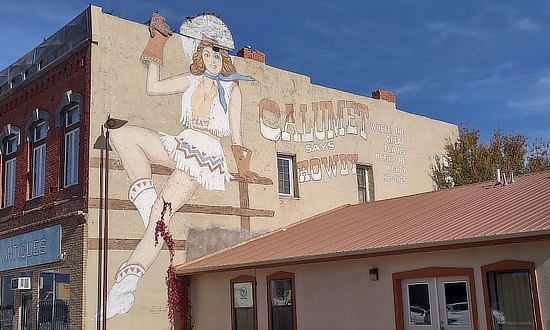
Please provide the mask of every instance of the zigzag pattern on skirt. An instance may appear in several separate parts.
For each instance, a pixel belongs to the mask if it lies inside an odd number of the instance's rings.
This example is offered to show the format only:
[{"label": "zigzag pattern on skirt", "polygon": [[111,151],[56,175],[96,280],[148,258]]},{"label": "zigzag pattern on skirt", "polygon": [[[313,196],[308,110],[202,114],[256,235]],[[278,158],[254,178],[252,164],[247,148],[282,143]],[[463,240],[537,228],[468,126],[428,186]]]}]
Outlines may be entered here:
[{"label": "zigzag pattern on skirt", "polygon": [[194,158],[200,167],[208,167],[211,172],[216,172],[214,171],[219,170],[221,174],[225,173],[222,166],[224,162],[224,157],[207,156],[202,152],[196,148],[176,138],[177,144],[176,150],[183,152],[186,159]]}]

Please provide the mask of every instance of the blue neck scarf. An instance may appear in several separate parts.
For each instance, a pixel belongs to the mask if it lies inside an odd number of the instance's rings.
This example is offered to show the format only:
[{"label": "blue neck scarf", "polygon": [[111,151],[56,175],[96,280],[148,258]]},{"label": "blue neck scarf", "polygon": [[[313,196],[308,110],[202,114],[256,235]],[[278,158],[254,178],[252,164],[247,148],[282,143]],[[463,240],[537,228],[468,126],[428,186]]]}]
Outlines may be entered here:
[{"label": "blue neck scarf", "polygon": [[212,75],[206,71],[203,74],[206,78],[214,80],[218,83],[218,94],[220,102],[226,114],[228,110],[227,105],[225,98],[225,91],[223,87],[220,82],[223,81],[227,82],[232,81],[239,80],[250,81],[254,81],[254,78],[236,73],[233,73],[228,76],[224,76],[220,74],[216,75]]}]

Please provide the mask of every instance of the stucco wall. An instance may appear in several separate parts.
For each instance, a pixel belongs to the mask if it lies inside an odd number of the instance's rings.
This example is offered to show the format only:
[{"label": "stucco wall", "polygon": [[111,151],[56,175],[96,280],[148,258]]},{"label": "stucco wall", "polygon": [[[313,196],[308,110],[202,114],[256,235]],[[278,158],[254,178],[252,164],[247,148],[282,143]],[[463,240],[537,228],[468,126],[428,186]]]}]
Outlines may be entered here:
[{"label": "stucco wall", "polygon": [[[229,329],[231,325],[231,312],[230,279],[242,275],[256,276],[257,285],[257,305],[258,329],[268,329],[266,276],[279,271],[293,272],[295,276],[297,325],[299,329],[375,329],[386,330],[395,328],[394,301],[392,274],[412,270],[431,267],[473,268],[474,272],[478,317],[480,329],[486,329],[485,312],[482,281],[481,266],[507,259],[534,262],[536,267],[537,283],[541,302],[543,323],[548,327],[550,320],[550,266],[550,242],[521,243],[491,247],[475,248],[438,252],[432,252],[324,263],[233,272],[191,276],[192,304],[197,330],[210,329]],[[379,268],[380,281],[369,281],[368,270],[373,267]]]},{"label": "stucco wall", "polygon": [[[201,187],[188,199],[187,204],[211,207],[209,212],[175,213],[169,229],[177,243],[175,264],[186,260],[185,246],[196,249],[188,254],[195,257],[344,204],[358,202],[357,181],[351,160],[345,160],[347,174],[338,162],[336,176],[329,177],[326,170],[318,165],[312,170],[322,176],[313,178],[311,167],[304,167],[304,182],[298,184],[299,197],[278,197],[276,154],[281,153],[295,155],[296,163],[310,165],[335,156],[353,159],[360,164],[369,164],[373,166],[376,200],[432,190],[433,184],[429,176],[429,167],[434,155],[442,155],[445,138],[457,136],[457,126],[396,110],[394,103],[351,94],[311,84],[308,77],[279,69],[247,59],[235,57],[233,61],[238,73],[254,77],[254,81],[239,81],[242,94],[241,127],[243,145],[253,151],[250,169],[273,181],[272,185],[248,184],[249,208],[261,213],[272,212],[273,216],[252,216],[247,220],[235,215],[224,215],[229,207],[239,213],[242,203],[237,182],[227,182],[224,191],[209,191]],[[147,69],[140,63],[140,56],[150,38],[147,26],[102,13],[100,8],[92,6],[92,49],[90,159],[89,189],[90,193],[89,228],[90,241],[97,241],[98,233],[99,163],[100,151],[92,148],[108,115],[126,120],[128,124],[176,135],[183,129],[180,119],[182,94],[151,96],[146,93]],[[127,260],[146,230],[139,215],[128,203],[128,188],[131,183],[120,163],[117,152],[111,152],[110,157],[114,162],[109,173],[109,197],[113,204],[109,212],[111,245],[109,269],[109,286],[123,261]],[[136,328],[146,328],[147,323],[166,322],[164,277],[169,253],[164,249],[139,283],[134,306],[127,314],[113,318],[110,322],[114,327],[128,321]],[[306,133],[314,129],[314,113],[321,132],[322,117],[327,123],[329,103],[337,114],[340,103],[345,134],[331,139],[317,139],[308,143],[288,141],[263,134],[260,122],[260,104],[274,103],[281,113],[279,119],[274,112],[263,109],[264,128],[284,129],[287,105],[293,105],[297,131],[303,133],[301,108],[305,109]],[[167,78],[189,71],[189,62],[183,52],[180,37],[174,34],[166,43],[160,77]],[[221,141],[230,172],[236,174],[237,168],[232,156],[230,137]],[[90,274],[96,273],[97,244],[90,244],[88,270]],[[169,174],[163,171],[152,174],[155,185],[159,192]],[[88,295],[87,312],[91,316],[96,310],[95,295]],[[96,276],[89,275],[88,291],[94,291],[97,286]],[[314,106],[324,110],[326,117],[320,112],[314,112]],[[242,224],[249,220],[250,232]],[[360,108],[365,116],[358,114]]]}]

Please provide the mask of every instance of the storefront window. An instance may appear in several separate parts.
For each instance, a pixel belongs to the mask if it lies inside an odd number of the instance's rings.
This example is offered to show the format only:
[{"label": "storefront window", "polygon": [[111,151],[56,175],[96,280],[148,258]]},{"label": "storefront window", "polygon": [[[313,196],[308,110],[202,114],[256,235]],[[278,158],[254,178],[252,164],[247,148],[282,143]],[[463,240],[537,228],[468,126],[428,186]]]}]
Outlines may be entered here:
[{"label": "storefront window", "polygon": [[38,329],[68,329],[69,314],[70,274],[70,269],[59,269],[55,270],[41,271],[40,276],[39,302],[38,319]]},{"label": "storefront window", "polygon": [[1,279],[1,294],[0,317],[0,329],[4,329],[9,330],[13,329],[14,300],[14,290],[11,289],[11,284],[12,276],[3,276]]}]

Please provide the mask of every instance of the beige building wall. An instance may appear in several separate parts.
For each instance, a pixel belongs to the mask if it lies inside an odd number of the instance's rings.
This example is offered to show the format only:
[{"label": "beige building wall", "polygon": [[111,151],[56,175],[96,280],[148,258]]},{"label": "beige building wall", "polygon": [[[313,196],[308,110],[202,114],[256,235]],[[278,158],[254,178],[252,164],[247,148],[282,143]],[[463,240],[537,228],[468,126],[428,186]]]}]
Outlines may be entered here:
[{"label": "beige building wall", "polygon": [[[248,198],[252,216],[248,219],[237,214],[244,205],[238,182],[226,182],[224,191],[210,191],[200,186],[187,203],[200,207],[199,213],[175,213],[169,230],[177,242],[175,264],[204,254],[344,204],[358,202],[357,179],[355,173],[355,164],[372,165],[376,200],[434,190],[429,169],[435,155],[442,155],[445,139],[457,137],[457,126],[395,109],[395,103],[352,94],[312,84],[308,77],[235,56],[233,60],[238,73],[253,77],[254,81],[239,81],[242,94],[241,125],[243,145],[253,151],[250,168],[261,176],[270,179],[273,184],[248,184]],[[180,119],[183,95],[150,96],[146,90],[147,69],[140,63],[140,56],[150,39],[147,26],[100,12],[101,8],[92,6],[92,50],[90,156],[89,190],[90,194],[89,229],[90,249],[88,253],[87,312],[89,316],[95,313],[97,301],[94,293],[97,287],[97,248],[100,188],[99,161],[102,152],[92,147],[102,133],[101,128],[108,115],[127,120],[128,124],[177,136],[184,129]],[[109,286],[122,263],[128,259],[146,230],[138,213],[128,201],[128,189],[131,184],[115,152],[110,152],[112,163],[109,173],[109,197],[112,203],[109,214],[109,237],[113,240],[109,254]],[[167,329],[166,308],[165,272],[168,265],[168,250],[163,250],[139,282],[133,306],[127,314],[117,316],[108,321],[111,328],[144,328]],[[276,158],[278,153],[294,156],[298,167],[298,197],[279,197]],[[189,71],[189,63],[183,51],[180,37],[175,34],[166,43],[160,76],[164,79]],[[230,173],[238,172],[231,150],[231,138],[221,140]],[[152,172],[156,190],[161,190],[170,173],[162,170]],[[331,124],[331,110],[342,124],[337,136],[328,139]],[[336,170],[329,174],[322,162],[328,163],[333,158]],[[294,140],[295,133],[307,141],[312,130],[317,131],[308,142]],[[286,115],[291,106],[294,111],[294,127]],[[88,316],[88,328],[96,327]]]},{"label": "beige building wall", "polygon": [[[392,274],[407,271],[431,267],[473,268],[474,273],[479,329],[487,329],[482,281],[481,266],[505,260],[529,261],[535,263],[543,323],[547,328],[550,324],[550,259],[547,252],[550,248],[550,242],[522,243],[490,247],[472,248],[447,251],[421,253],[333,262],[198,275],[191,277],[192,304],[197,330],[212,329],[231,329],[231,310],[230,279],[243,275],[255,276],[257,283],[257,313],[259,330],[268,330],[267,276],[280,271],[292,272],[295,277],[297,329],[347,329],[352,330],[361,329],[384,330],[395,328],[394,297]],[[379,281],[370,281],[368,271],[375,266],[379,271]]]}]

